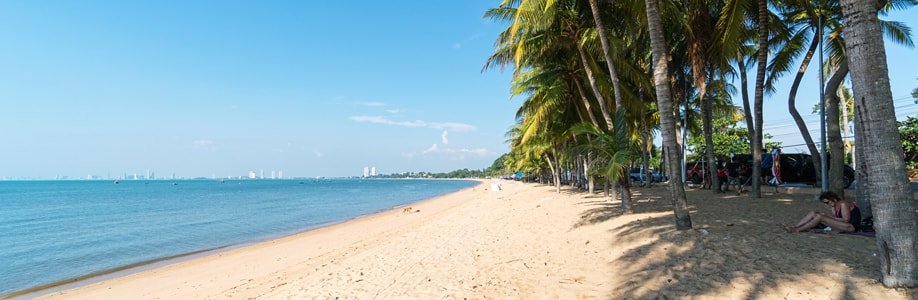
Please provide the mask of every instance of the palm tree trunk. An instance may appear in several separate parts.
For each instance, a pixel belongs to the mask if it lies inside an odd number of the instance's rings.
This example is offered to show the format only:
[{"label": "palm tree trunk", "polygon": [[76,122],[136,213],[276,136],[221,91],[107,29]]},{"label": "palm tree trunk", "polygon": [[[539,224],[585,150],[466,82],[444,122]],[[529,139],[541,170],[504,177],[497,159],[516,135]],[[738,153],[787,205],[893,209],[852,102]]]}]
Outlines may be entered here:
[{"label": "palm tree trunk", "polygon": [[583,166],[584,174],[587,178],[588,192],[590,195],[594,194],[595,190],[595,183],[594,178],[590,173],[590,166],[592,163],[591,153],[587,153],[587,154],[583,161]]},{"label": "palm tree trunk", "polygon": [[843,61],[833,73],[826,84],[826,95],[825,104],[827,131],[827,140],[829,148],[829,168],[828,172],[829,184],[829,190],[834,192],[842,196],[844,195],[844,148],[839,125],[839,98],[836,92],[844,79],[848,73],[848,63]]},{"label": "palm tree trunk", "polygon": [[741,83],[741,87],[740,87],[743,104],[744,114],[744,119],[746,123],[747,133],[747,137],[750,144],[750,153],[754,153],[754,149],[752,142],[754,139],[754,127],[753,116],[751,112],[751,107],[748,92],[748,83],[746,67],[744,59],[740,53],[737,53],[737,62],[740,73]]},{"label": "palm tree trunk", "polygon": [[585,52],[577,40],[573,41],[576,45],[582,65],[592,90],[596,99],[599,104],[602,115],[606,122],[607,129],[611,129],[613,125],[613,121],[608,109],[606,102],[599,88]]},{"label": "palm tree trunk", "polygon": [[646,118],[640,118],[641,125],[642,141],[642,169],[645,171],[643,185],[645,187],[652,187],[653,177],[650,168],[649,159],[650,161],[650,148],[652,147],[651,132],[647,124]]},{"label": "palm tree trunk", "polygon": [[821,178],[821,155],[809,132],[806,124],[795,106],[796,95],[800,84],[811,60],[818,46],[819,38],[813,38],[806,54],[803,59],[792,84],[788,98],[788,109],[797,126],[812,157],[817,178]]},{"label": "palm tree trunk", "polygon": [[915,213],[916,206],[906,174],[903,150],[896,122],[883,39],[877,16],[876,0],[842,0],[841,4],[846,26],[843,30],[853,86],[856,113],[862,126],[858,131],[863,133],[864,142],[857,147],[864,152],[866,171],[870,176],[867,187],[875,220],[876,238],[881,265],[882,281],[886,287],[918,287],[918,217]]},{"label": "palm tree trunk", "polygon": [[551,170],[554,184],[556,188],[557,193],[560,193],[561,186],[560,169],[556,161],[553,161],[553,157],[551,157],[547,154],[544,154],[544,157],[548,163]]},{"label": "palm tree trunk", "polygon": [[682,173],[675,170],[681,170],[677,163],[682,160],[678,158],[681,153],[675,138],[675,121],[668,69],[669,54],[662,30],[662,22],[659,11],[659,6],[657,0],[645,0],[646,11],[652,50],[652,59],[654,70],[653,75],[658,107],[660,114],[662,135],[664,150],[666,154],[670,178],[669,188],[673,205],[676,226],[676,230],[685,230],[693,228],[688,210]]},{"label": "palm tree trunk", "polygon": [[604,25],[602,21],[598,5],[597,0],[589,0],[589,3],[595,24],[601,43],[605,60],[610,73],[610,75],[613,87],[614,97],[615,97],[614,101],[616,109],[620,109],[623,108],[622,102],[623,102],[619,80],[616,69],[612,61],[608,39]]},{"label": "palm tree trunk", "polygon": [[870,194],[868,190],[868,186],[869,178],[866,169],[864,155],[863,151],[861,151],[860,144],[864,142],[866,138],[863,135],[862,126],[859,121],[859,117],[856,113],[854,114],[855,138],[854,156],[855,180],[856,187],[855,188],[856,205],[860,208],[862,214],[862,218],[872,217],[872,210],[870,206]]},{"label": "palm tree trunk", "polygon": [[[631,194],[630,187],[630,178],[628,174],[624,174],[619,181],[620,188],[621,192],[621,204],[624,214],[629,214],[634,212],[633,207]],[[623,170],[623,172],[627,172],[627,170]]]},{"label": "palm tree trunk", "polygon": [[707,165],[711,180],[711,188],[713,193],[720,193],[719,184],[719,179],[717,175],[717,165],[715,155],[714,153],[712,119],[712,99],[708,98],[709,99],[702,99],[702,109],[701,109],[703,125],[703,132],[705,143],[705,156],[708,163]]},{"label": "palm tree trunk", "polygon": [[767,0],[757,0],[758,8],[758,47],[757,70],[755,86],[754,110],[755,116],[755,122],[754,139],[752,140],[753,150],[753,173],[752,188],[750,193],[750,197],[757,198],[761,198],[761,184],[760,180],[762,176],[761,161],[763,142],[763,114],[762,110],[764,91],[764,84],[767,64],[768,46],[768,19]]},{"label": "palm tree trunk", "polygon": [[586,112],[592,124],[597,128],[603,128],[598,122],[595,116],[592,111],[590,102],[583,89],[579,80],[577,80],[576,76],[571,75],[572,81],[576,87],[581,98],[582,103],[586,110]]}]

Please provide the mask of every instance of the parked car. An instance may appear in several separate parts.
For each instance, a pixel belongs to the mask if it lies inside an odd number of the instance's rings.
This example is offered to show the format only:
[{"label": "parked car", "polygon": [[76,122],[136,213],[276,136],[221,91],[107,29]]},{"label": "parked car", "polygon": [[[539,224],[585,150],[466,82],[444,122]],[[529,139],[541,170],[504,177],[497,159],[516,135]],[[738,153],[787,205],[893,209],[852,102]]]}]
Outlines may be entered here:
[{"label": "parked car", "polygon": [[[780,158],[781,176],[782,181],[786,182],[797,183],[818,184],[821,180],[817,175],[811,154],[801,153],[782,153]],[[846,189],[853,183],[855,176],[854,169],[845,164],[843,173],[844,175],[844,185]],[[752,155],[746,154],[738,154],[734,156],[739,163],[743,163],[752,168]],[[772,174],[763,174],[763,176],[770,177]],[[763,156],[771,154],[763,154]]]},{"label": "parked car", "polygon": [[[644,182],[645,176],[646,178],[646,173],[640,168],[632,168],[629,173],[630,177],[633,182]],[[668,180],[668,177],[660,171],[651,169],[651,182],[662,182]]]}]

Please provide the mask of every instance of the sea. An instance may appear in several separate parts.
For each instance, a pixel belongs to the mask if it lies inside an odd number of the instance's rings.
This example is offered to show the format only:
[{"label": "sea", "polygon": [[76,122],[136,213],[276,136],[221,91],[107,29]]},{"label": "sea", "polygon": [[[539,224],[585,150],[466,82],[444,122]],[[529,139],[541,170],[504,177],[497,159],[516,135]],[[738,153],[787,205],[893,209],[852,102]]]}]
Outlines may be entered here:
[{"label": "sea", "polygon": [[306,180],[169,180],[85,181],[0,181],[0,297],[15,292],[160,259],[270,239],[340,222],[473,186],[477,182],[460,180],[372,179],[310,179]]}]

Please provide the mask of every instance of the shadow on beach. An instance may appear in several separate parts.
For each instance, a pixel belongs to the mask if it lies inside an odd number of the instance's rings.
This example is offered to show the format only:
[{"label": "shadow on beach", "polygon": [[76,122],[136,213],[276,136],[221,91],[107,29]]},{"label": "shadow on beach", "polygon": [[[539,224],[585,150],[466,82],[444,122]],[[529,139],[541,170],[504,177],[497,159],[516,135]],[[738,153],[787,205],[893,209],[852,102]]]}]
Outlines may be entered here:
[{"label": "shadow on beach", "polygon": [[650,188],[632,188],[635,213],[623,216],[619,201],[584,193],[577,205],[583,209],[579,219],[572,226],[572,230],[586,226],[602,226],[612,236],[609,248],[614,254],[608,266],[616,276],[610,283],[614,287],[608,297],[618,299],[727,298],[731,299],[784,298],[893,299],[915,297],[915,289],[887,289],[879,283],[880,274],[875,239],[843,234],[785,233],[777,224],[795,222],[808,211],[826,211],[825,207],[811,201],[812,194],[772,194],[765,191],[761,199],[750,199],[747,193],[739,196],[734,193],[714,194],[709,190],[686,190],[693,224],[693,230],[676,231],[668,189],[663,185]]}]

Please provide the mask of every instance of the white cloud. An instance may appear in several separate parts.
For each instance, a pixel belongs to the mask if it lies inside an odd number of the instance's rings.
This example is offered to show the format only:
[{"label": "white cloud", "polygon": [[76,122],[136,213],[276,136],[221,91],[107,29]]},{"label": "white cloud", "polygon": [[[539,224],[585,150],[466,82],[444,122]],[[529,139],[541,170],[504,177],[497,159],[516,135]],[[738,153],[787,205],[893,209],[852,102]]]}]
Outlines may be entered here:
[{"label": "white cloud", "polygon": [[444,130],[441,135],[441,140],[444,145],[448,144],[449,143],[448,138],[448,131],[446,130]]},{"label": "white cloud", "polygon": [[433,153],[438,152],[438,145],[436,144],[434,144],[422,152],[422,154]]},{"label": "white cloud", "polygon": [[428,148],[421,153],[425,155],[433,153],[447,154],[453,156],[455,158],[464,159],[466,155],[479,156],[487,156],[492,154],[492,152],[484,148],[474,148],[472,149],[464,148],[457,150],[450,148],[439,148],[438,144],[434,144]]},{"label": "white cloud", "polygon": [[409,121],[395,121],[382,116],[352,116],[350,119],[357,122],[362,122],[380,124],[410,127],[421,127],[441,130],[442,129],[447,129],[460,132],[464,132],[473,131],[477,129],[475,126],[463,123],[447,122],[443,123],[437,122],[430,122],[421,120]]},{"label": "white cloud", "polygon": [[194,140],[193,143],[195,147],[206,147],[211,146],[213,145],[213,141],[205,139],[201,139],[199,140]]},{"label": "white cloud", "polygon": [[491,154],[491,152],[484,148],[467,149],[463,148],[464,149],[458,150],[462,153],[464,153],[479,156],[486,156],[490,154]]},{"label": "white cloud", "polygon": [[400,113],[402,111],[399,109],[386,109],[388,110],[384,110],[389,113],[396,114]]},{"label": "white cloud", "polygon": [[386,106],[386,104],[381,102],[356,102],[356,104],[369,107],[382,107]]}]

